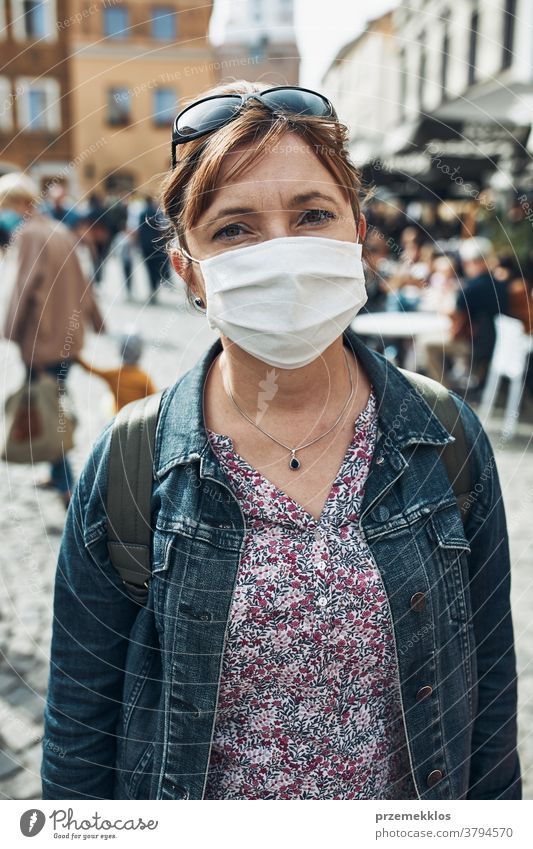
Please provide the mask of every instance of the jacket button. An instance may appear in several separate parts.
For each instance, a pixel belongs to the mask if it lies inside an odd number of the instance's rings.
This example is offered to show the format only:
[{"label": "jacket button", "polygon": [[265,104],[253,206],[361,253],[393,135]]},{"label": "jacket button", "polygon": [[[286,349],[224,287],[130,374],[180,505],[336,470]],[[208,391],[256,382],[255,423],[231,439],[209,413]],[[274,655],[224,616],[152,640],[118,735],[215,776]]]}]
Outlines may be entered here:
[{"label": "jacket button", "polygon": [[431,771],[428,775],[426,780],[429,787],[433,787],[436,784],[442,779],[443,775],[442,771],[439,769]]},{"label": "jacket button", "polygon": [[416,612],[420,612],[424,611],[426,604],[426,598],[424,592],[418,592],[413,594],[410,600],[410,606],[412,610]]},{"label": "jacket button", "polygon": [[420,701],[432,694],[433,689],[429,684],[420,688],[416,694],[416,701]]}]

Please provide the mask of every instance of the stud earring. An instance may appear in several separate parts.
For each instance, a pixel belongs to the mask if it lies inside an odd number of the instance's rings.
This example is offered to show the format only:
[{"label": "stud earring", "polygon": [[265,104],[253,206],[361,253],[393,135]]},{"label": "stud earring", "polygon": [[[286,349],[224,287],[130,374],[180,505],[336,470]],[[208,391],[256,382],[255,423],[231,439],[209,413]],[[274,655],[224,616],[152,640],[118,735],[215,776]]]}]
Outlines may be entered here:
[{"label": "stud earring", "polygon": [[193,301],[195,309],[201,312],[205,312],[206,310],[203,300],[198,296],[196,297],[195,297]]}]

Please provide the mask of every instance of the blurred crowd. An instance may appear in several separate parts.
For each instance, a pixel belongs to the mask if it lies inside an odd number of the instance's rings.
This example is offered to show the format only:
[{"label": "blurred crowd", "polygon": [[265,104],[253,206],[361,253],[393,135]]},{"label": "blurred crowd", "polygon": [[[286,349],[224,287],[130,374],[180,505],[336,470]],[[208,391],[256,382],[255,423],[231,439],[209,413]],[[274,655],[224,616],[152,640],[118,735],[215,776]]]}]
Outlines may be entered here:
[{"label": "blurred crowd", "polygon": [[150,291],[149,303],[154,303],[158,290],[168,277],[168,259],[165,247],[165,223],[158,215],[156,204],[151,197],[126,196],[109,198],[102,202],[93,194],[83,206],[69,204],[64,185],[53,184],[42,199],[34,182],[24,174],[12,173],[0,177],[0,225],[4,249],[2,272],[3,336],[18,347],[26,372],[23,385],[6,404],[6,409],[15,397],[18,405],[6,441],[10,448],[7,456],[20,456],[21,442],[30,445],[49,431],[50,475],[36,486],[56,490],[68,507],[75,481],[68,453],[61,450],[57,420],[45,415],[40,399],[45,399],[46,382],[52,376],[57,386],[57,414],[65,420],[66,381],[73,365],[88,370],[107,384],[114,401],[112,413],[117,413],[125,404],[156,392],[158,388],[140,365],[144,342],[135,327],[124,328],[118,336],[117,361],[96,366],[83,357],[86,327],[98,333],[108,332],[100,309],[96,292],[102,280],[105,263],[114,252],[121,259],[126,297],[131,299],[134,251],[138,251],[146,267]]},{"label": "blurred crowd", "polygon": [[[97,192],[93,193],[84,201],[76,203],[69,197],[66,181],[55,181],[48,188],[42,198],[38,198],[35,211],[61,223],[71,231],[78,241],[78,249],[84,270],[93,284],[98,285],[102,282],[106,261],[113,255],[119,258],[123,273],[126,297],[131,299],[135,252],[141,259],[146,269],[150,286],[149,304],[156,303],[159,287],[168,281],[170,273],[168,258],[165,246],[166,219],[159,213],[155,199],[149,195],[142,196],[139,192],[128,192],[101,197]],[[0,250],[8,246],[24,217],[10,208],[2,208],[0,212]]]},{"label": "blurred crowd", "polygon": [[[439,314],[449,317],[447,341],[424,339],[423,350],[416,351],[419,370],[473,400],[478,400],[485,384],[496,337],[494,318],[498,315],[507,315],[521,322],[525,333],[533,334],[533,231],[525,205],[515,201],[497,214],[493,204],[470,206],[460,213],[451,214],[448,204],[404,204],[390,200],[372,204],[367,214],[368,230],[366,241],[370,267],[367,276],[368,300],[366,312],[415,312]],[[406,353],[406,340],[380,340],[377,335],[373,344],[402,366]],[[531,392],[533,384],[530,368],[526,381]]]}]

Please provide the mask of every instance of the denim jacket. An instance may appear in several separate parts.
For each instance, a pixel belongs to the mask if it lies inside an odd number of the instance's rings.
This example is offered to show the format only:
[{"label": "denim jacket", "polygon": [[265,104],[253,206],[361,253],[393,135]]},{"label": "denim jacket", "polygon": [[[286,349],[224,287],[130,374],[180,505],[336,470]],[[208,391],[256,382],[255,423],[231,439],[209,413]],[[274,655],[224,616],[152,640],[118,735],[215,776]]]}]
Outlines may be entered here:
[{"label": "denim jacket", "polygon": [[[228,618],[245,534],[244,516],[208,441],[203,416],[203,385],[210,364],[222,348],[218,339],[196,365],[164,392],[156,436],[152,506],[152,578],[145,608],[132,600],[110,562],[106,544],[107,461],[112,423],[99,435],[75,489],[60,548],[55,585],[53,633],[42,769],[43,799],[203,799],[212,744]],[[521,799],[521,776],[516,744],[517,682],[510,598],[510,566],[505,513],[491,445],[474,411],[454,394],[468,440],[473,491],[464,527],[439,451],[453,438],[399,369],[366,346],[349,328],[343,335],[373,384],[378,402],[378,435],[361,506],[360,527],[380,570],[391,615],[399,675],[402,714],[413,778],[419,799]]]}]

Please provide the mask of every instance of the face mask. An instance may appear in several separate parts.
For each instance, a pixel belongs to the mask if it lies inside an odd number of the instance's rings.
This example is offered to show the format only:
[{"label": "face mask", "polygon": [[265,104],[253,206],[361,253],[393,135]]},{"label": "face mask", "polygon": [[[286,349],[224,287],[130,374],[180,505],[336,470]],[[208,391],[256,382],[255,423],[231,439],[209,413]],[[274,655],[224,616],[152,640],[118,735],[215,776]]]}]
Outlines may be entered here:
[{"label": "face mask", "polygon": [[7,230],[8,234],[11,235],[23,221],[23,216],[10,208],[5,208],[0,211],[0,226]]},{"label": "face mask", "polygon": [[205,284],[207,301],[206,317],[211,328],[217,329],[244,350],[271,366],[282,369],[300,368],[313,361],[345,330],[367,301],[361,244],[320,237],[282,237],[264,241],[254,245],[227,251],[199,262]]}]

